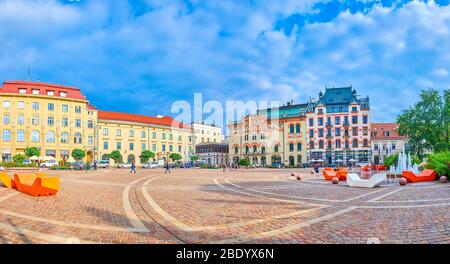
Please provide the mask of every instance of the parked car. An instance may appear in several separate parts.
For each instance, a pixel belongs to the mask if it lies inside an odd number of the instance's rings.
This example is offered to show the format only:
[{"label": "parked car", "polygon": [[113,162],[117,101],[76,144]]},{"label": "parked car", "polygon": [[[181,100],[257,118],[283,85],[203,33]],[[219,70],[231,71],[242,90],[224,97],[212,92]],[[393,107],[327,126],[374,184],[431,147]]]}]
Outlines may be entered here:
[{"label": "parked car", "polygon": [[56,160],[48,160],[50,161],[45,161],[45,162],[40,164],[41,167],[44,168],[50,168],[58,165],[58,164]]},{"label": "parked car", "polygon": [[78,162],[74,162],[69,164],[67,164],[77,170],[81,170],[85,168],[84,167],[87,165],[83,162],[79,161]]},{"label": "parked car", "polygon": [[152,169],[157,168],[159,167],[158,163],[154,162],[148,162],[146,163],[141,167],[146,168]]},{"label": "parked car", "polygon": [[109,168],[110,165],[109,160],[99,160],[101,161],[97,161],[97,168]]},{"label": "parked car", "polygon": [[25,165],[29,165],[33,163],[31,160],[24,160],[23,163]]},{"label": "parked car", "polygon": [[126,162],[128,163],[122,163],[117,166],[119,168],[131,168],[132,164],[131,162]]}]

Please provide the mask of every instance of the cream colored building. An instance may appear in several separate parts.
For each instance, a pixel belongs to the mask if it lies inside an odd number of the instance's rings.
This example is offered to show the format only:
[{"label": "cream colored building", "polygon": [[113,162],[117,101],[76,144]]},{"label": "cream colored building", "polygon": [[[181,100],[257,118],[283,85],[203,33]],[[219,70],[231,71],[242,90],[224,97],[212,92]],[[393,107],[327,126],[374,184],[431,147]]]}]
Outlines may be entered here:
[{"label": "cream colored building", "polygon": [[266,109],[258,111],[256,115],[248,115],[241,121],[232,123],[228,125],[229,133],[228,139],[229,149],[229,157],[232,162],[235,163],[247,156],[252,164],[266,166],[266,165],[279,166],[282,164],[286,166],[297,166],[306,162],[306,128],[304,112],[306,108],[307,104],[300,104],[296,105],[289,103],[288,105],[273,109]]},{"label": "cream colored building", "polygon": [[0,134],[1,161],[10,161],[15,154],[23,153],[26,147],[37,147],[40,151],[42,156],[52,156],[59,160],[69,158],[72,150],[78,148],[86,151],[88,161],[92,159],[95,139],[94,129],[97,118],[97,111],[88,101],[78,88],[61,85],[37,82],[17,81],[7,81],[0,88],[0,113],[1,119]]},{"label": "cream colored building", "polygon": [[372,157],[371,161],[377,164],[381,164],[384,162],[384,158],[388,156],[407,151],[408,144],[407,143],[408,139],[404,136],[400,136],[397,131],[398,127],[397,123],[371,123],[371,147]]},{"label": "cream colored building", "polygon": [[193,138],[191,128],[182,124],[171,117],[167,116],[158,116],[156,117],[124,113],[103,111],[100,110],[98,114],[98,159],[106,160],[109,153],[115,150],[119,150],[123,158],[123,162],[134,162],[137,164],[141,164],[140,156],[143,150],[151,150],[156,156],[152,161],[164,162],[168,160],[171,153],[178,153],[183,157],[182,161],[188,161],[194,151]]},{"label": "cream colored building", "polygon": [[223,139],[222,130],[221,128],[214,125],[210,125],[198,122],[190,123],[193,130],[196,145],[202,143],[221,143]]}]

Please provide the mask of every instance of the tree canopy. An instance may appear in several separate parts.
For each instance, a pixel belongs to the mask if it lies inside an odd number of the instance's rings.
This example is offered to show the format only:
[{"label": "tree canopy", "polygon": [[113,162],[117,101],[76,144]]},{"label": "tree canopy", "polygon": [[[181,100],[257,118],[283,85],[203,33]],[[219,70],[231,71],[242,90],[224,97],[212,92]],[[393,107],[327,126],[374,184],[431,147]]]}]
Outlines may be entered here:
[{"label": "tree canopy", "polygon": [[422,157],[424,150],[442,151],[446,150],[450,150],[450,144],[449,140],[450,132],[450,90],[448,89],[444,90],[442,96],[437,89],[429,89],[421,91],[419,101],[413,106],[403,111],[397,118],[397,122],[399,126],[398,133],[409,138],[409,144],[411,148],[411,152]]},{"label": "tree canopy", "polygon": [[24,152],[27,157],[38,156],[40,156],[40,152],[38,148],[34,147],[29,147],[25,149]]},{"label": "tree canopy", "polygon": [[142,154],[138,157],[140,157],[141,161],[145,163],[146,162],[151,158],[154,158],[155,157],[155,153],[154,153],[149,150],[144,150],[140,153]]},{"label": "tree canopy", "polygon": [[80,149],[76,149],[72,150],[72,156],[75,160],[79,161],[85,157],[86,156],[86,152],[84,150]]},{"label": "tree canopy", "polygon": [[173,160],[173,161],[177,161],[182,159],[182,156],[180,154],[176,153],[173,153],[169,155],[169,158]]},{"label": "tree canopy", "polygon": [[116,164],[117,163],[118,163],[122,161],[122,159],[123,159],[121,154],[120,151],[116,150],[113,151],[109,154],[109,158],[114,160]]}]

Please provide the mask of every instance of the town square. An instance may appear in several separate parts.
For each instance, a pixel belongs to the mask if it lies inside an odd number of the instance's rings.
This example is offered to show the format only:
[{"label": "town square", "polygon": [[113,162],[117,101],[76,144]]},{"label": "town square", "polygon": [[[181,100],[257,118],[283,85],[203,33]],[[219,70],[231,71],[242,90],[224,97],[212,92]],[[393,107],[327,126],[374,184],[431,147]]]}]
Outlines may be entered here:
[{"label": "town square", "polygon": [[[184,246],[171,253],[179,259],[199,259],[213,261],[218,252],[207,251],[207,246],[244,245],[252,248],[223,248],[231,259],[259,256],[273,258],[274,249],[258,245],[304,244],[450,244],[450,34],[450,2],[446,0],[357,1],[353,0],[269,1],[114,0],[0,0],[0,187],[0,244],[163,244],[167,247]],[[206,248],[187,248],[193,245]]]}]

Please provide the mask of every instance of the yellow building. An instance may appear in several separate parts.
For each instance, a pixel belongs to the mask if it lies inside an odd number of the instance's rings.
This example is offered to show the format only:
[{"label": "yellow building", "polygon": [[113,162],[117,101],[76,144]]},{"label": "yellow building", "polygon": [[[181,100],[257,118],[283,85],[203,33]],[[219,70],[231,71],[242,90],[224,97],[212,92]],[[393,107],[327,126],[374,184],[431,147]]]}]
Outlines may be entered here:
[{"label": "yellow building", "polygon": [[306,119],[304,113],[307,104],[301,104],[295,105],[290,103],[286,106],[274,109],[264,109],[259,111],[254,115],[248,115],[239,122],[235,122],[228,125],[229,133],[228,141],[229,147],[229,158],[233,163],[237,163],[241,158],[248,157],[251,163],[258,166],[278,166],[282,164],[286,166],[297,166],[306,163]]},{"label": "yellow building", "polygon": [[168,160],[171,153],[179,153],[182,157],[182,161],[188,161],[193,153],[193,138],[191,128],[182,124],[171,117],[167,116],[158,116],[156,117],[124,113],[103,111],[99,110],[98,115],[98,159],[106,160],[108,154],[115,150],[119,150],[123,158],[123,162],[134,162],[137,164],[141,163],[139,156],[140,156],[143,150],[150,150],[157,156],[151,161],[157,161],[162,163]]},{"label": "yellow building", "polygon": [[42,156],[52,156],[59,160],[69,158],[72,150],[78,148],[86,151],[88,162],[93,156],[94,144],[95,140],[94,129],[97,118],[97,111],[88,101],[78,88],[39,82],[10,81],[4,83],[0,90],[0,106],[1,126],[0,148],[2,161],[10,161],[13,156],[24,151],[28,147],[37,147],[40,151]]}]

